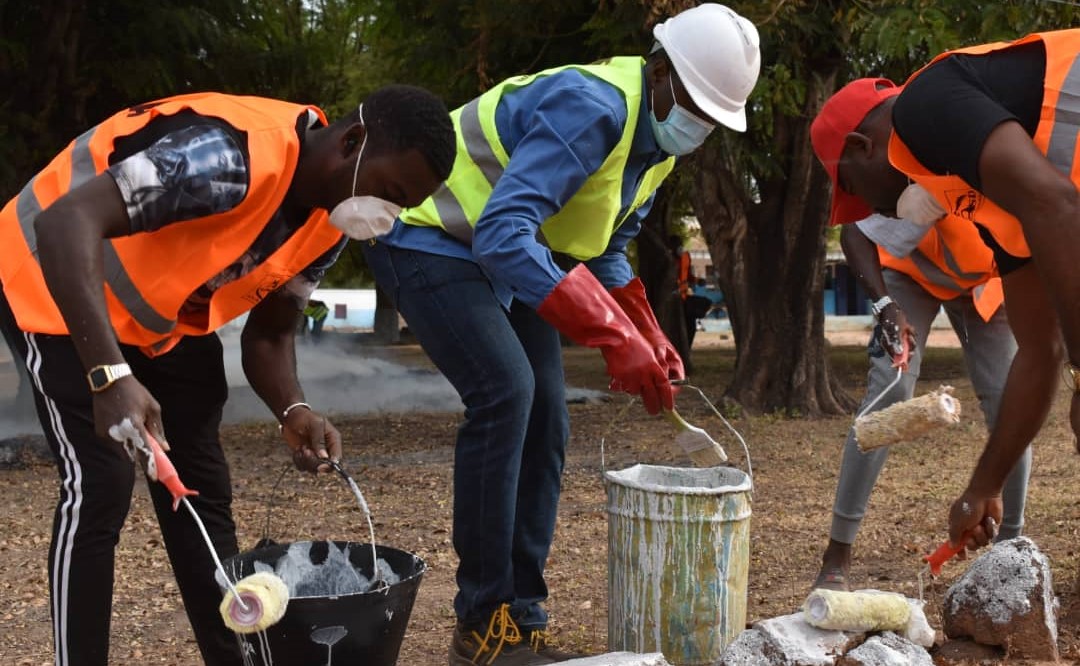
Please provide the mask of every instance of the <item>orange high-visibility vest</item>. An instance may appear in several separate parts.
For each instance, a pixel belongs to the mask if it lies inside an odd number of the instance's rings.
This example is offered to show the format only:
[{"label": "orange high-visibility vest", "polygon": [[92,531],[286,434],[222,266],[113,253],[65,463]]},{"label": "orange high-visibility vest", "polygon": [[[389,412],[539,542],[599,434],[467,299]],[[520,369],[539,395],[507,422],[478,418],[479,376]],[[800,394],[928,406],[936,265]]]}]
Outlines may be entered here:
[{"label": "orange high-visibility vest", "polygon": [[181,317],[180,309],[193,293],[245,254],[280,206],[290,186],[301,148],[296,132],[297,120],[311,109],[326,123],[325,115],[315,107],[262,98],[199,93],[168,98],[121,111],[78,137],[40,172],[0,211],[0,274],[7,299],[22,331],[51,334],[70,334],[48,290],[38,260],[34,223],[38,215],[62,196],[106,170],[116,139],[136,133],[155,118],[188,110],[225,121],[246,137],[250,166],[248,190],[243,200],[231,211],[168,225],[158,230],[105,240],[103,246],[106,301],[111,322],[119,342],[139,346],[150,356],[166,352],[185,335],[205,335],[247,311],[335,245],[342,234],[329,224],[327,212],[318,208],[286,242],[249,273],[217,289],[210,298],[207,310],[192,318]]},{"label": "orange high-visibility vest", "polygon": [[976,226],[969,221],[948,215],[934,225],[911,254],[903,258],[894,257],[879,246],[878,250],[881,265],[908,275],[929,293],[941,300],[949,300],[970,292],[976,309],[984,320],[988,321],[1002,304],[1004,299],[1000,278],[995,276],[993,254],[980,237]]},{"label": "orange high-visibility vest", "polygon": [[[1080,83],[1070,79],[1069,74],[1077,61],[1080,44],[1080,28],[1032,34],[1013,42],[999,42],[951,51],[938,56],[932,63],[953,54],[984,54],[1042,40],[1045,46],[1047,58],[1041,116],[1033,140],[1036,146],[1052,163],[1075,183],[1080,182],[1080,161],[1075,159],[1078,145],[1074,110],[1069,103],[1080,91]],[[1031,253],[1019,220],[996,205],[958,176],[933,174],[918,161],[893,131],[889,147],[889,158],[893,165],[931,192],[949,213],[975,222],[987,229],[1004,251],[1018,257],[1030,257]],[[908,82],[920,75],[921,70],[911,77]],[[1062,98],[1063,89],[1069,93]]]}]

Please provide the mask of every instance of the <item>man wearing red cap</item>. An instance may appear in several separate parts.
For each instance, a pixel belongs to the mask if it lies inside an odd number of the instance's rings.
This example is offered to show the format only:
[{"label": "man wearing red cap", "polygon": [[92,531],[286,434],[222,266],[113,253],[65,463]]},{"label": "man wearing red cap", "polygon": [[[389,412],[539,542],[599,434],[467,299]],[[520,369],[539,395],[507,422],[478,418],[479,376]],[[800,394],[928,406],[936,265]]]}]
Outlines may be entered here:
[{"label": "man wearing red cap", "polygon": [[[869,345],[870,367],[867,392],[858,411],[859,415],[912,398],[931,323],[943,307],[961,341],[972,381],[989,428],[995,423],[1008,368],[1017,348],[1002,304],[1001,280],[994,275],[992,254],[970,222],[950,214],[931,226],[871,213],[863,201],[837,187],[837,165],[848,135],[857,132],[867,118],[888,112],[901,89],[887,79],[866,78],[855,81],[829,101],[811,127],[812,144],[834,184],[831,224],[842,224],[841,243],[849,265],[870,294],[877,323]],[[848,590],[851,550],[872,490],[889,452],[886,447],[862,453],[851,429],[846,440],[833,510],[830,538],[814,587]],[[1030,462],[1030,447],[1009,475],[1004,494],[1005,513],[998,539],[1012,538],[1021,534]]]},{"label": "man wearing red cap", "polygon": [[[828,101],[822,113],[828,125],[840,124],[837,118],[862,117],[848,134],[832,133],[816,148],[832,173],[840,194],[859,198],[872,210],[929,225],[948,214],[974,222],[983,241],[991,249],[1002,280],[1011,325],[1018,347],[1004,390],[1000,414],[966,489],[950,508],[949,531],[951,543],[975,548],[990,542],[1002,517],[1002,490],[1006,477],[1044,422],[1056,391],[1065,350],[1076,390],[1080,391],[1080,309],[1074,305],[1080,290],[1080,273],[1075,269],[1080,252],[1080,194],[1076,188],[1080,167],[1076,162],[1076,103],[1080,82],[1075,73],[1080,44],[1080,29],[1032,34],[1015,42],[990,44],[944,53],[910,79],[902,91],[868,110],[864,95],[847,86]],[[1070,417],[1074,432],[1080,431],[1080,402],[1074,392]]]}]

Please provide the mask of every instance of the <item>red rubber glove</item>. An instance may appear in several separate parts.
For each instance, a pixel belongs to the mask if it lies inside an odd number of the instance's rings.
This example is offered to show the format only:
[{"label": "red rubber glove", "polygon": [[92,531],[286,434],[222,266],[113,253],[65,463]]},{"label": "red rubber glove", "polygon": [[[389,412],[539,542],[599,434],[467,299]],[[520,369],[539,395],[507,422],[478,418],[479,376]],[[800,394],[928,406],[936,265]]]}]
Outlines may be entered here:
[{"label": "red rubber glove", "polygon": [[681,357],[661,328],[647,299],[643,283],[636,277],[624,286],[611,289],[610,293],[638,330],[652,346],[655,357],[670,380],[685,380],[685,371]]},{"label": "red rubber glove", "polygon": [[585,266],[581,263],[567,274],[537,309],[539,315],[561,332],[579,344],[600,349],[607,364],[607,372],[612,379],[611,387],[635,395],[640,395],[649,414],[657,414],[661,408],[669,410],[673,409],[673,392],[664,368],[658,363],[651,346],[620,306]]}]

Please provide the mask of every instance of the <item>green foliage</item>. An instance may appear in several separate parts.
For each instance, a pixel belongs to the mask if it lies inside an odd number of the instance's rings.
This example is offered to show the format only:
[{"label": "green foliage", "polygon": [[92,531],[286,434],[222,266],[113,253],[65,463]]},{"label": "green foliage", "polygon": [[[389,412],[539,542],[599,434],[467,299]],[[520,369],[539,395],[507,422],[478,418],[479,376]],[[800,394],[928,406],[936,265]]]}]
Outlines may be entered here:
[{"label": "green foliage", "polygon": [[94,123],[129,105],[160,97],[205,89],[270,96],[320,105],[332,115],[353,107],[366,89],[361,72],[371,69],[372,56],[363,49],[362,37],[371,18],[369,0],[111,0],[102,3],[67,0],[45,3],[22,3],[0,0],[0,88],[13,92],[0,100],[0,129],[5,139],[0,144],[0,194],[6,200],[69,140]]},{"label": "green foliage", "polygon": [[370,288],[375,283],[364,261],[360,242],[350,240],[336,262],[326,274],[321,283],[324,287],[341,288]]},{"label": "green foliage", "polygon": [[614,55],[645,53],[650,43],[643,29],[646,10],[635,2],[596,3],[583,0],[551,0],[542,3],[515,1],[398,0],[378,3],[372,43],[388,73],[394,78],[425,86],[444,96],[452,107],[462,104],[496,83],[511,76],[538,71],[553,66],[587,62]]},{"label": "green foliage", "polygon": [[851,17],[852,33],[858,37],[853,44],[863,56],[852,61],[851,75],[855,76],[884,75],[900,82],[939,53],[950,49],[995,41],[1009,41],[1032,32],[1074,27],[1080,8],[1070,4],[1043,0],[1016,0],[989,2],[910,0],[906,2],[865,2],[864,10]]},{"label": "green foliage", "polygon": [[[0,100],[0,192],[5,201],[70,138],[120,108],[160,96],[207,89],[270,96],[318,104],[334,117],[353,107],[366,93],[390,81],[428,86],[455,107],[508,76],[615,55],[646,53],[651,43],[650,27],[661,18],[693,4],[695,0],[471,0],[123,0],[28,3],[0,0],[0,87],[10,92]],[[857,76],[884,75],[900,82],[940,50],[1076,25],[1080,9],[1067,3],[1044,0],[967,1],[963,0],[730,0],[728,4],[757,24],[763,47],[762,76],[749,104],[748,133],[716,132],[710,141],[721,148],[725,167],[742,183],[748,201],[759,204],[786,194],[781,186],[791,174],[793,146],[804,139],[814,100],[807,98],[827,80],[839,85]],[[687,210],[690,177],[679,174],[675,213]],[[344,259],[334,278],[346,282],[361,262]]]}]

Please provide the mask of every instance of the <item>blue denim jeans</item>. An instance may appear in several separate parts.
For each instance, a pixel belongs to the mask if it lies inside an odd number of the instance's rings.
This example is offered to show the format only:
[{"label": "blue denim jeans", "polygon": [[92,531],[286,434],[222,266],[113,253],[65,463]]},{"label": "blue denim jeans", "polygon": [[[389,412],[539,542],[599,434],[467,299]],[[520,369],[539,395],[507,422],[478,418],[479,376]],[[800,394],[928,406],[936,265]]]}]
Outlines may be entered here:
[{"label": "blue denim jeans", "polygon": [[426,353],[459,393],[466,409],[456,440],[454,474],[453,543],[460,561],[457,573],[458,592],[454,604],[458,618],[468,624],[485,623],[500,604],[510,602],[512,614],[521,627],[530,629],[546,627],[547,615],[540,604],[547,596],[544,571],[554,532],[569,427],[559,333],[525,305],[515,300],[508,311],[498,302],[484,273],[471,261],[378,244],[364,246],[365,257],[380,287],[390,296]]}]

